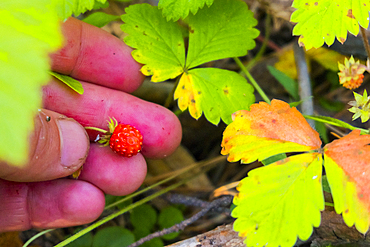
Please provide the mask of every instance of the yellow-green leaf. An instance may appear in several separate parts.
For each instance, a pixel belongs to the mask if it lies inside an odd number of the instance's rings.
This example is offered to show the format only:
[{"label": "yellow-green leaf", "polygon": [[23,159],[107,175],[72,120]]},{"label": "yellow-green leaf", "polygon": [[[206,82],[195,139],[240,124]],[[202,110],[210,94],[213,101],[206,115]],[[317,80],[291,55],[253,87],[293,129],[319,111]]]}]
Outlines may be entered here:
[{"label": "yellow-green leaf", "polygon": [[208,121],[214,124],[219,124],[220,118],[226,123],[231,123],[231,116],[235,111],[248,108],[255,100],[253,92],[253,87],[247,82],[245,78],[232,71],[224,70],[216,68],[201,68],[191,70],[187,73],[183,74],[175,91],[174,98],[179,100],[178,101],[179,108],[184,111],[188,108],[191,116],[197,119],[201,116],[203,112]]},{"label": "yellow-green leaf", "polygon": [[300,44],[305,46],[306,49],[317,48],[321,46],[325,43],[329,46],[333,44],[335,38],[342,43],[346,41],[348,31],[349,32],[356,36],[359,32],[359,25],[366,29],[368,28],[369,22],[370,0],[338,0],[334,1],[330,0],[294,0],[292,7],[298,9],[291,15],[291,21],[297,23],[293,30],[293,35],[300,36],[299,41]]},{"label": "yellow-green leaf", "polygon": [[247,52],[255,47],[255,43],[254,39],[259,35],[259,31],[253,27],[257,25],[257,21],[253,16],[253,12],[249,10],[245,2],[238,0],[216,0],[211,6],[200,9],[196,15],[189,15],[189,26],[190,30],[189,37],[189,46],[186,63],[186,67],[189,69],[210,61],[231,57],[245,56]]},{"label": "yellow-green leaf", "polygon": [[48,54],[59,47],[62,39],[59,26],[59,22],[56,12],[54,2],[50,0],[36,0],[30,1],[6,0],[0,2],[0,28],[1,32],[0,39],[0,107],[1,111],[0,126],[0,134],[1,138],[0,151],[0,159],[14,165],[22,165],[27,161],[28,155],[28,137],[33,128],[33,119],[41,105],[41,86],[45,84],[48,80],[49,60]]},{"label": "yellow-green leaf", "polygon": [[57,7],[58,15],[63,21],[69,17],[73,14],[76,16],[80,15],[80,14],[92,9],[94,8],[95,2],[99,2],[104,4],[107,0],[54,0],[58,3]]},{"label": "yellow-green leaf", "polygon": [[288,103],[278,100],[272,100],[271,105],[264,102],[258,104],[254,104],[250,107],[250,111],[242,110],[233,114],[233,121],[226,129],[223,134],[222,149],[221,153],[224,155],[229,155],[228,160],[232,162],[240,160],[245,163],[249,163],[258,160],[260,161],[277,154],[291,152],[300,152],[318,149],[321,145],[319,134],[314,130],[310,126],[299,111],[294,107],[291,108]]},{"label": "yellow-green leaf", "polygon": [[160,0],[158,4],[158,8],[162,9],[163,16],[165,16],[168,21],[172,19],[174,21],[176,21],[180,19],[180,18],[184,19],[188,16],[190,12],[195,15],[197,13],[198,9],[203,8],[206,4],[208,7],[211,6],[214,0]]},{"label": "yellow-green leaf", "polygon": [[239,236],[247,238],[244,241],[247,246],[254,246],[289,247],[293,246],[298,237],[302,240],[307,240],[312,233],[314,227],[320,226],[320,211],[324,209],[324,201],[321,182],[322,166],[322,155],[318,153],[307,153],[289,157],[281,161],[250,171],[248,177],[243,179],[237,188],[239,192],[234,199],[234,203],[236,207],[232,212],[232,216],[237,218],[234,224],[234,230],[239,232]]},{"label": "yellow-green leaf", "polygon": [[185,50],[183,37],[181,29],[177,23],[171,21],[167,22],[158,8],[147,4],[136,4],[126,8],[126,14],[121,16],[122,20],[126,23],[121,26],[123,31],[129,35],[124,38],[125,43],[135,49],[132,53],[133,58],[138,62],[144,64],[141,70],[144,75],[153,75],[151,81],[158,82],[177,77],[182,73],[185,65]]},{"label": "yellow-green leaf", "polygon": [[360,135],[360,130],[354,130],[348,135],[325,146],[324,160],[324,164],[328,180],[333,197],[335,210],[338,214],[342,213],[344,221],[350,227],[355,225],[358,231],[365,233],[368,231],[370,219],[370,193],[369,189],[370,179],[370,166],[369,162],[370,158],[370,135]]},{"label": "yellow-green leaf", "polygon": [[83,94],[84,92],[84,90],[81,83],[77,80],[67,75],[60,74],[52,71],[48,72],[62,82],[64,83],[73,90],[79,94]]}]

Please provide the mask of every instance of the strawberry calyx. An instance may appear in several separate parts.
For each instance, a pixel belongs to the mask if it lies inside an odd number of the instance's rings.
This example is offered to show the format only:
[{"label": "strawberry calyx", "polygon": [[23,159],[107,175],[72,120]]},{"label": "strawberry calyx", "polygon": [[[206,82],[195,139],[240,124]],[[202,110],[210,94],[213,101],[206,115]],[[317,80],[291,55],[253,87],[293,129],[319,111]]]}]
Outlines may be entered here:
[{"label": "strawberry calyx", "polygon": [[108,146],[109,144],[110,139],[115,129],[118,125],[118,124],[117,120],[113,117],[112,119],[110,116],[108,121],[107,119],[108,125],[108,131],[95,127],[85,127],[85,129],[98,131],[99,132],[103,133],[103,135],[99,136],[98,135],[97,142],[99,143],[103,145],[101,146]]}]

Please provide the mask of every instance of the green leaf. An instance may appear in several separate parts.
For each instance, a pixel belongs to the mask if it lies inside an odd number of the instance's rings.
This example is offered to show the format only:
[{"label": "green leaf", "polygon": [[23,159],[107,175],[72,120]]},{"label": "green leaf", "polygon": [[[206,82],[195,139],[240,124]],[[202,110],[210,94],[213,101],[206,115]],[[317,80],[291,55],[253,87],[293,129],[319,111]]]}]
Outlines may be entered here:
[{"label": "green leaf", "polygon": [[48,72],[53,76],[60,80],[60,81],[64,83],[73,90],[79,94],[83,94],[84,92],[84,90],[81,83],[77,80],[67,75],[60,74],[52,71]]},{"label": "green leaf", "polygon": [[369,132],[369,130],[367,130],[355,127],[349,124],[338,119],[333,118],[325,116],[317,116],[305,115],[303,116],[307,119],[310,119],[321,122],[329,124],[335,126],[346,128],[352,130],[354,130],[358,129],[362,131],[360,132],[363,134],[368,134]]},{"label": "green leaf", "polygon": [[281,153],[283,154],[277,154],[261,161],[262,164],[266,166],[267,165],[274,163],[280,160],[282,160],[288,157],[287,156],[285,153]]},{"label": "green leaf", "polygon": [[231,116],[235,111],[243,109],[248,109],[251,104],[254,103],[255,99],[253,92],[253,87],[247,82],[245,78],[232,71],[224,70],[216,68],[202,68],[191,70],[187,73],[183,74],[175,91],[174,98],[179,100],[178,101],[179,108],[183,111],[189,107],[189,111],[192,117],[197,119],[201,116],[203,111],[208,121],[214,124],[219,124],[220,118],[226,123],[231,123]]},{"label": "green leaf", "polygon": [[118,226],[110,226],[112,227],[107,227],[100,230],[96,233],[93,239],[93,242],[92,247],[125,247],[131,244],[135,241],[135,238],[133,234],[128,230],[122,227]]},{"label": "green leaf", "polygon": [[298,88],[298,84],[295,80],[288,76],[286,74],[272,66],[267,66],[267,68],[269,71],[278,81],[293,98],[295,100],[299,100]]},{"label": "green leaf", "polygon": [[63,20],[65,20],[73,14],[77,16],[89,10],[92,10],[95,4],[95,1],[105,4],[106,0],[56,0],[56,1],[58,5],[57,6],[58,16]]},{"label": "green leaf", "polygon": [[135,228],[139,228],[151,230],[154,226],[157,220],[157,214],[155,210],[151,206],[147,204],[142,205],[135,208],[131,211],[130,218],[131,222],[134,227]]},{"label": "green leaf", "polygon": [[[80,237],[74,241],[66,245],[66,247],[91,247],[91,246],[93,242],[93,236],[91,232],[88,232],[88,233]],[[82,229],[77,229],[73,232],[76,233]]]},{"label": "green leaf", "polygon": [[132,51],[132,55],[137,62],[144,64],[141,70],[144,75],[152,75],[152,82],[158,82],[177,77],[182,73],[185,63],[185,50],[183,37],[181,29],[177,23],[173,22],[167,22],[158,8],[147,4],[136,4],[126,8],[126,14],[120,16],[125,23],[120,28],[129,35],[124,39],[126,44],[137,50]]},{"label": "green leaf", "polygon": [[292,7],[298,9],[291,15],[291,21],[297,23],[293,30],[293,35],[300,36],[299,41],[300,44],[305,46],[306,49],[316,48],[320,47],[325,43],[329,46],[333,44],[335,37],[341,43],[345,42],[347,35],[347,31],[356,36],[359,32],[359,23],[363,28],[367,29],[369,24],[369,18],[370,4],[368,0],[339,0],[335,1],[329,0],[323,0],[319,1],[315,0],[294,0]]},{"label": "green leaf", "polygon": [[21,166],[28,160],[28,137],[33,128],[34,118],[38,110],[41,106],[41,86],[48,82],[49,59],[48,54],[58,48],[61,44],[62,38],[59,29],[59,21],[55,10],[55,6],[51,0],[20,1],[14,0],[8,1],[0,1],[0,28],[1,32],[0,39],[0,107],[1,111],[0,126],[0,134],[1,138],[0,151],[0,160],[5,161],[10,164]]},{"label": "green leaf", "polygon": [[[170,206],[161,210],[161,211],[158,218],[158,223],[161,228],[168,228],[183,221],[184,219],[182,212],[178,209],[172,206]],[[179,232],[176,232],[165,235],[161,237],[166,240],[170,240],[176,238],[179,234]]]},{"label": "green leaf", "polygon": [[245,237],[245,245],[250,246],[292,247],[297,240],[297,236],[302,240],[307,240],[312,233],[314,227],[320,226],[320,211],[324,209],[324,200],[321,183],[322,165],[322,155],[317,153],[306,153],[304,154],[296,155],[270,165],[255,169],[248,173],[248,177],[242,180],[238,186],[239,194],[234,198],[234,202],[237,206],[232,212],[232,216],[237,218],[234,224],[234,230],[239,232],[239,236]]},{"label": "green leaf", "polygon": [[90,24],[98,27],[102,27],[115,20],[119,20],[120,18],[119,16],[107,14],[103,12],[96,12],[81,20],[83,21]]},{"label": "green leaf", "polygon": [[322,183],[323,191],[328,192],[326,193],[331,193],[331,190],[329,185],[328,180],[326,175],[323,175],[322,179]]},{"label": "green leaf", "polygon": [[189,69],[210,61],[231,57],[245,56],[247,52],[255,47],[255,43],[253,39],[259,35],[259,30],[252,28],[257,24],[257,20],[253,18],[253,12],[251,12],[245,2],[238,0],[216,0],[212,6],[208,8],[204,8],[198,11],[197,15],[189,15],[189,27],[190,31],[189,40],[189,46],[186,64],[187,69]]},{"label": "green leaf", "polygon": [[[162,240],[158,237],[156,238],[149,240],[151,241],[144,242],[144,243],[139,246],[141,247],[163,247],[164,245]],[[133,232],[135,236],[136,240],[140,240],[141,238],[145,237],[151,233],[149,229],[145,228],[135,228]]]},{"label": "green leaf", "polygon": [[184,19],[188,16],[190,12],[195,15],[197,13],[198,9],[203,8],[206,3],[208,7],[211,6],[214,0],[160,0],[158,4],[159,9],[162,9],[162,14],[166,17],[167,21],[171,20],[176,21],[180,19]]}]

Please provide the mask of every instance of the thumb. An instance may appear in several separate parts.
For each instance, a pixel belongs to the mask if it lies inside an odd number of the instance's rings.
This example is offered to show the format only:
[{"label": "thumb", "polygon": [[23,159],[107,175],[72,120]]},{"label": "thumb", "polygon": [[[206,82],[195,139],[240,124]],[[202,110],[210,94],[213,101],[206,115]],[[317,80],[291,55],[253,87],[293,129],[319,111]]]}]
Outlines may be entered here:
[{"label": "thumb", "polygon": [[12,181],[21,182],[29,182],[50,180],[70,175],[80,167],[85,161],[89,148],[89,141],[88,136],[84,128],[76,121],[58,113],[43,109],[38,112],[34,120],[34,132],[30,135],[29,142],[30,140],[29,163],[22,167],[17,167],[8,165],[4,162],[0,162],[0,178]]}]

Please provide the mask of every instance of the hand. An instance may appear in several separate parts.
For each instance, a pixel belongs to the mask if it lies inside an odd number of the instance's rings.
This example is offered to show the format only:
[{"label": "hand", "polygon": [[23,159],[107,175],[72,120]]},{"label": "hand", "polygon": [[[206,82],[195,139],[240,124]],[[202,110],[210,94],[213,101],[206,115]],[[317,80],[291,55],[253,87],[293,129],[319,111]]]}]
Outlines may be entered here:
[{"label": "hand", "polygon": [[[104,206],[104,193],[115,195],[126,195],[136,190],[142,183],[146,174],[146,165],[143,155],[150,158],[162,158],[172,153],[181,142],[181,126],[175,115],[161,106],[138,99],[128,94],[140,86],[144,78],[139,71],[140,67],[131,57],[131,49],[120,40],[102,30],[70,17],[62,26],[62,31],[65,37],[64,47],[56,53],[51,55],[52,70],[69,75],[81,81],[85,91],[83,95],[79,95],[55,79],[43,88],[43,108],[35,118],[35,130],[30,137],[30,162],[23,168],[9,166],[4,162],[0,162],[0,231],[26,230],[33,227],[44,228],[64,227],[88,223],[94,220],[102,213]],[[127,158],[117,155],[108,147],[101,147],[93,142],[90,146],[88,134],[81,125],[107,129],[107,120],[112,116],[120,122],[133,125],[141,132],[144,138],[142,154]],[[83,165],[83,170],[78,180],[66,178]],[[92,142],[96,136],[90,136]]]}]

